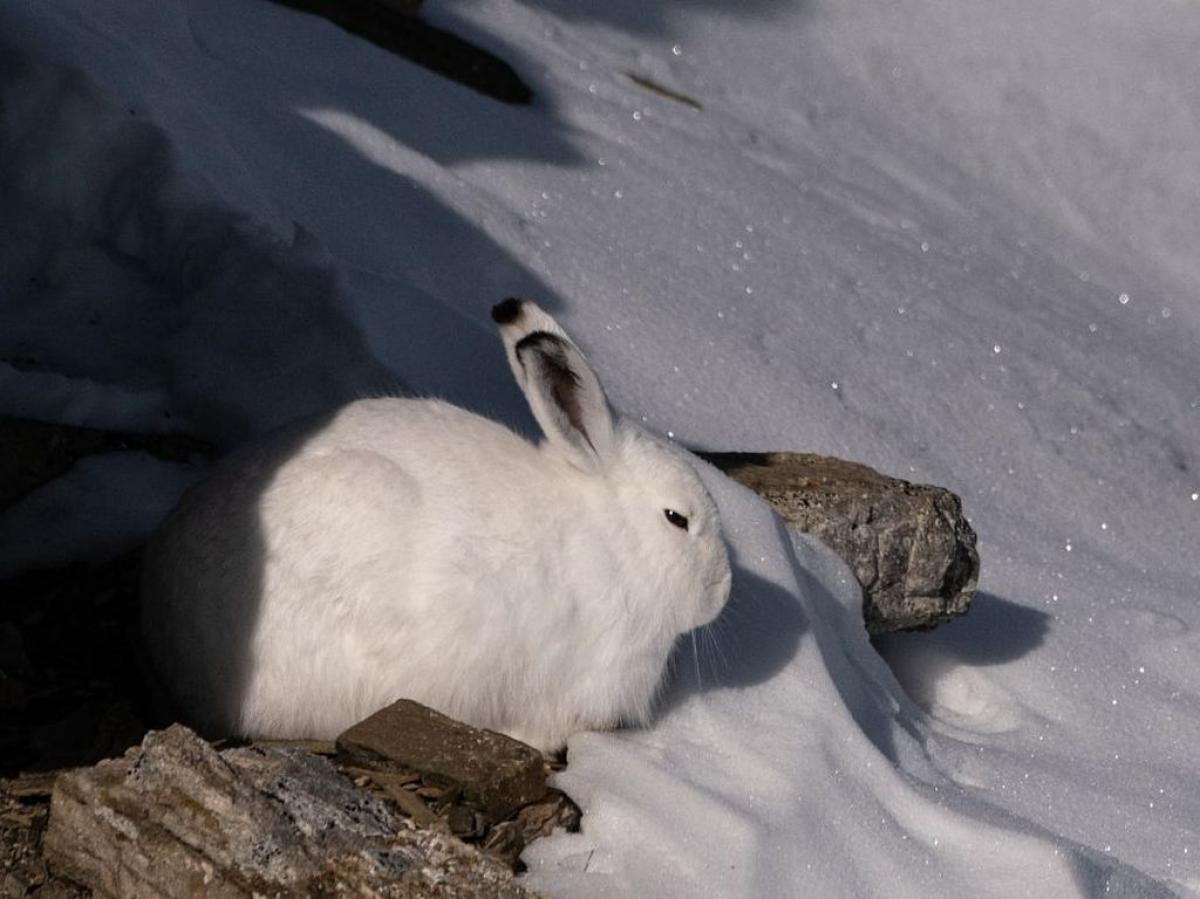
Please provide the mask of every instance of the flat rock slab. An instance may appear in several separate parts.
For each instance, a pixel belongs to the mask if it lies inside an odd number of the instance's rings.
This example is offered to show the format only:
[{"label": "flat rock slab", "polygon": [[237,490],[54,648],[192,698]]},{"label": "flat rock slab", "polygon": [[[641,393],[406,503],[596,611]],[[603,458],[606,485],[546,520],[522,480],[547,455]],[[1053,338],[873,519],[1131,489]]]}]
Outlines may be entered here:
[{"label": "flat rock slab", "polygon": [[355,895],[369,897],[532,897],[506,868],[443,833],[416,828],[382,799],[357,788],[325,759],[297,748],[245,747],[219,752],[183,726],[152,733],[123,757],[61,775],[55,784],[43,849],[52,869],[102,896],[131,897]]},{"label": "flat rock slab", "polygon": [[765,498],[790,527],[816,536],[832,548],[851,568],[864,591],[863,616],[869,634],[927,628],[965,613],[977,586],[979,567],[975,532],[963,516],[959,497],[943,488],[894,479],[858,463],[812,454],[777,452],[769,453],[699,453],[701,457]]},{"label": "flat rock slab", "polygon": [[336,740],[338,751],[347,756],[365,756],[368,760],[380,758],[393,762],[398,766],[440,779],[461,790],[461,802],[480,810],[496,822],[508,817],[522,807],[541,799],[547,792],[545,762],[537,750],[502,734],[469,726],[410,700],[400,700],[346,730]]}]

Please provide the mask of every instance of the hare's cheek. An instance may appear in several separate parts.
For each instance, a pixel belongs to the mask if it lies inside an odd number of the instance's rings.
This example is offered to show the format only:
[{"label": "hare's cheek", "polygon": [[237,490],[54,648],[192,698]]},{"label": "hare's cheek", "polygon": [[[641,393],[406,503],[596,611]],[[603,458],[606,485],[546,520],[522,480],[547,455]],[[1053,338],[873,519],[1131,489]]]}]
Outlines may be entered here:
[{"label": "hare's cheek", "polygon": [[732,574],[727,555],[721,546],[714,552],[708,571],[709,576],[704,586],[704,596],[706,621],[710,621],[718,616],[728,600],[732,585]]},{"label": "hare's cheek", "polygon": [[729,594],[728,586],[718,585],[715,589],[711,588],[706,598],[707,606],[705,613],[705,624],[711,621],[719,616],[725,605]]},{"label": "hare's cheek", "polygon": [[727,601],[730,595],[732,586],[732,573],[727,560],[723,567],[716,591],[718,604],[723,608]]}]

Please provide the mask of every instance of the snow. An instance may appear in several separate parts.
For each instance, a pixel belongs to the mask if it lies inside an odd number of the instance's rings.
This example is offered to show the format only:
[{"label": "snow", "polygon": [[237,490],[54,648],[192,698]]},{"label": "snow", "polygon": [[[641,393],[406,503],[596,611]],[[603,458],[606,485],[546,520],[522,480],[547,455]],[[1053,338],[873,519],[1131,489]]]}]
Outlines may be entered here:
[{"label": "snow", "polygon": [[[63,560],[107,560],[139,545],[173,507],[175,498],[196,479],[196,472],[135,451],[91,455],[81,460],[69,471],[41,489],[17,501],[4,512],[4,542],[0,550],[0,577],[10,576],[33,567],[50,567]],[[124,516],[113,516],[112,509],[123,509]]]},{"label": "snow", "polygon": [[[544,840],[527,853],[529,883],[556,895],[1192,895],[1200,893],[1200,646],[1196,578],[1200,444],[1200,218],[1200,23],[1187,4],[1064,1],[1024,4],[948,0],[569,4],[563,0],[428,0],[428,19],[505,57],[535,88],[534,106],[508,108],[313,19],[265,2],[45,2],[0,7],[0,413],[129,430],[183,430],[229,446],[303,412],[403,385],[529,428],[486,313],[496,299],[524,293],[553,311],[590,354],[617,408],[694,447],[832,452],[959,492],[981,539],[981,590],[968,617],[933,632],[866,641],[850,574],[820,546],[787,535],[762,503],[710,470],[738,573],[731,607],[711,631],[681,644],[671,693],[653,729],[574,737],[561,783],[585,808],[583,833]],[[5,571],[118,552],[147,532],[195,473],[132,453],[94,458],[0,516]],[[700,111],[637,85],[633,74],[701,102]]]}]

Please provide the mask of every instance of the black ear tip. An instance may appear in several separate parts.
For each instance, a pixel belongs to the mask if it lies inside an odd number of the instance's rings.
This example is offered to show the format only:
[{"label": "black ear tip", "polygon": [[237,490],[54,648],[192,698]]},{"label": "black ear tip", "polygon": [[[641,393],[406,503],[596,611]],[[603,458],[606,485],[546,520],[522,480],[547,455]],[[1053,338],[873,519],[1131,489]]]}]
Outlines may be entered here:
[{"label": "black ear tip", "polygon": [[517,298],[510,297],[493,306],[491,312],[492,320],[499,325],[504,325],[512,323],[520,317],[522,309],[523,301]]}]

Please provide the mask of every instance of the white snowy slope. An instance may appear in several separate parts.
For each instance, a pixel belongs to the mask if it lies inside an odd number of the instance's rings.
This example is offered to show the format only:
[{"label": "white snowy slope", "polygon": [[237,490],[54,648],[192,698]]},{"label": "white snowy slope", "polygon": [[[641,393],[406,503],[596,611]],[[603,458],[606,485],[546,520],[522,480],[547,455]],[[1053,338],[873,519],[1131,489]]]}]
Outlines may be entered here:
[{"label": "white snowy slope", "polygon": [[[933,632],[866,642],[849,573],[817,545],[790,539],[762,503],[710,470],[738,572],[733,601],[715,627],[682,645],[663,712],[649,731],[578,735],[561,783],[585,808],[583,833],[546,840],[527,853],[530,883],[555,895],[1148,896],[1200,895],[1200,451],[1200,93],[1200,12],[1185,2],[918,0],[612,0],[427,0],[426,18],[505,57],[535,89],[535,105],[516,109],[475,94],[315,19],[260,0],[0,2],[0,413],[138,430],[186,430],[228,446],[294,415],[399,385],[441,395],[522,427],[528,424],[486,314],[492,301],[523,293],[551,308],[587,349],[618,408],[695,447],[830,452],[958,491],[981,538],[981,590],[968,617]],[[146,456],[98,457],[0,517],[1,569],[110,554],[140,538],[191,476]],[[700,102],[702,110],[637,84],[631,75]]]}]

